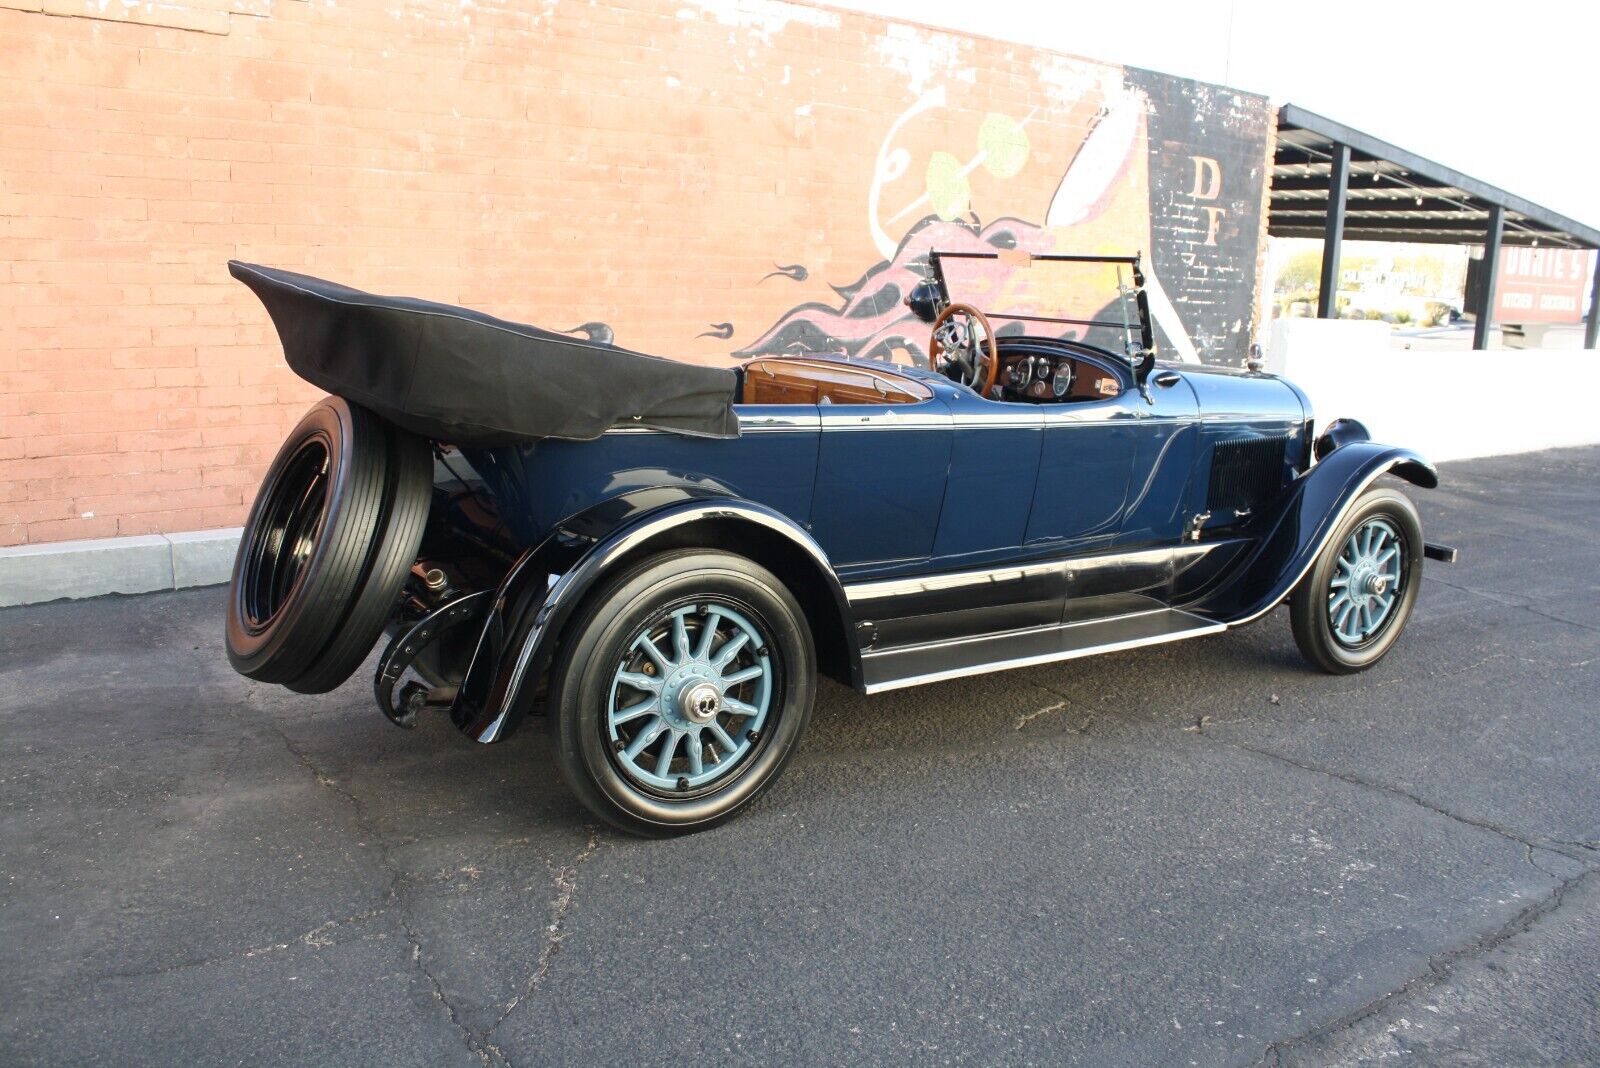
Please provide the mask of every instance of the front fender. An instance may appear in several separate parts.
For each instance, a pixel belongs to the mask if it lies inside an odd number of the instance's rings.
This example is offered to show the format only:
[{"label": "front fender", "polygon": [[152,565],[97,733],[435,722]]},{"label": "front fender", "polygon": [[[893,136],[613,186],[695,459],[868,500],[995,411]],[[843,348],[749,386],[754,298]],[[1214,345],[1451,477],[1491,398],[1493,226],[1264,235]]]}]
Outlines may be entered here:
[{"label": "front fender", "polygon": [[571,616],[598,582],[657,542],[679,544],[687,528],[699,523],[736,523],[780,539],[807,562],[828,590],[848,647],[846,653],[853,670],[859,671],[859,655],[843,589],[820,546],[800,525],[767,506],[696,487],[664,487],[637,491],[604,501],[558,524],[549,536],[521,557],[502,582],[450,714],[461,731],[483,744],[503,740],[520,722],[534,701],[535,690],[554,658],[557,642]]},{"label": "front fender", "polygon": [[1319,440],[1320,460],[1291,484],[1279,510],[1273,515],[1254,552],[1238,565],[1235,580],[1216,591],[1194,609],[1233,626],[1248,622],[1275,608],[1294,588],[1310,568],[1360,495],[1380,476],[1390,473],[1429,490],[1439,484],[1436,470],[1425,458],[1410,450],[1371,442],[1359,433],[1359,424],[1345,424],[1333,435]]}]

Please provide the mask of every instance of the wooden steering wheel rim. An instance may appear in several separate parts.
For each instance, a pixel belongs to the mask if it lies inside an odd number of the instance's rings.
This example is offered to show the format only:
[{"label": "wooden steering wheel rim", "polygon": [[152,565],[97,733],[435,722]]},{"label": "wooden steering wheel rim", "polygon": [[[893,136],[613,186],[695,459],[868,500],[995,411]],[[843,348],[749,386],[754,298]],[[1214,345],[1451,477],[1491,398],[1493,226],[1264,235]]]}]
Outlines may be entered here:
[{"label": "wooden steering wheel rim", "polygon": [[989,321],[982,311],[971,305],[963,303],[950,303],[937,317],[933,325],[930,343],[930,365],[937,371],[939,358],[943,351],[943,345],[939,338],[939,330],[954,314],[963,313],[977,321],[983,329],[988,358],[987,374],[980,389],[976,382],[971,385],[982,397],[989,398],[998,376],[998,349],[994,333]]}]

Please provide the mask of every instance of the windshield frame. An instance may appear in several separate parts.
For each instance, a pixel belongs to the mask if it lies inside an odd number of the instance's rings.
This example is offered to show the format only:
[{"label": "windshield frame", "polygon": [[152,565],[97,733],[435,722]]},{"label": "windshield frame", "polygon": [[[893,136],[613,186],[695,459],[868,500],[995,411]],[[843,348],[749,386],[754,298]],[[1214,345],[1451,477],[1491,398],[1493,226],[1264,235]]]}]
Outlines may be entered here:
[{"label": "windshield frame", "polygon": [[1156,351],[1140,253],[1129,256],[1105,256],[1062,254],[1034,254],[1021,250],[981,252],[931,250],[928,259],[943,306],[952,303],[951,291],[943,267],[943,260],[994,260],[1022,269],[1036,262],[1054,262],[1123,265],[1131,268],[1132,294],[1137,315],[1138,341],[1131,336],[1135,325],[1131,322],[992,312],[979,306],[980,311],[998,320],[1050,323],[1115,329],[1123,332],[1127,359],[1143,371],[1153,365]]}]

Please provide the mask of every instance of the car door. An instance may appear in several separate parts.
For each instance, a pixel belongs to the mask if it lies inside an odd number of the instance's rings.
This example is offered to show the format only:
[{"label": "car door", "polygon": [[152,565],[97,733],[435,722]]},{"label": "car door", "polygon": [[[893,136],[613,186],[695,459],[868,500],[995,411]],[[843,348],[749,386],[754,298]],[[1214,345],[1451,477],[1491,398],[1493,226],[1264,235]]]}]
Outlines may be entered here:
[{"label": "car door", "polygon": [[1120,531],[1128,499],[1144,400],[1119,376],[1116,380],[1124,386],[1118,395],[1101,399],[1042,405],[1043,433],[1039,467],[1024,544],[1031,549],[1050,549],[1063,555],[1090,551],[1112,543]]}]

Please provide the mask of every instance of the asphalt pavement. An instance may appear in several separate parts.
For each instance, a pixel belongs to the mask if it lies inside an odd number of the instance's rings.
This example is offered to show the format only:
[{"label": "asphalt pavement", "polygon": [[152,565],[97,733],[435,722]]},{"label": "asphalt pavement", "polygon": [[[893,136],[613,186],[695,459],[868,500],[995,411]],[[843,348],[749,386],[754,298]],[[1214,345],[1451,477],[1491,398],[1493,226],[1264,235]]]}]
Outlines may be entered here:
[{"label": "asphalt pavement", "polygon": [[375,710],[365,677],[323,697],[301,697],[233,675],[221,650],[222,591],[214,589],[0,610],[0,1063],[94,1065],[972,1064],[999,1065],[1600,1064],[1600,448],[1446,464],[1442,489],[1414,492],[1429,537],[1461,548],[1460,565],[1428,564],[1420,605],[1400,646],[1369,674],[1334,679],[1301,663],[1284,612],[1218,637],[866,697],[826,683],[804,746],[781,782],[742,818],[709,833],[661,843],[635,840],[598,827],[555,780],[541,729],[481,748],[440,721],[398,731]]}]

